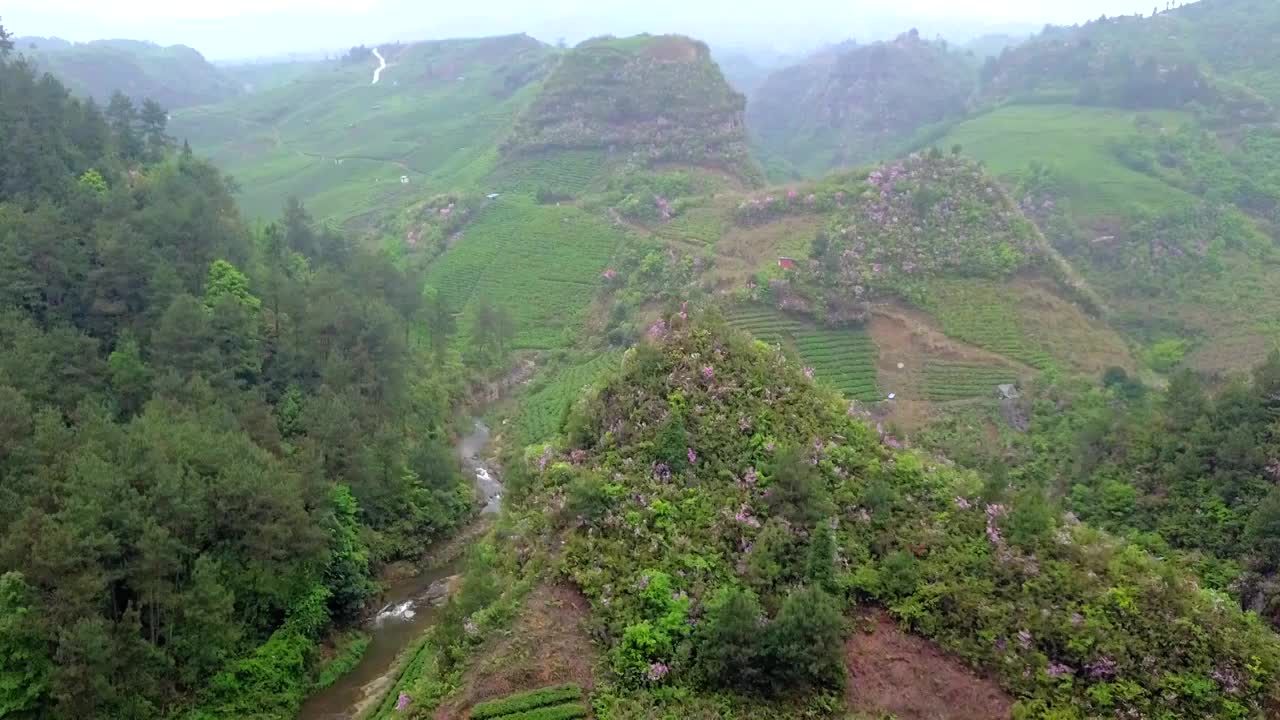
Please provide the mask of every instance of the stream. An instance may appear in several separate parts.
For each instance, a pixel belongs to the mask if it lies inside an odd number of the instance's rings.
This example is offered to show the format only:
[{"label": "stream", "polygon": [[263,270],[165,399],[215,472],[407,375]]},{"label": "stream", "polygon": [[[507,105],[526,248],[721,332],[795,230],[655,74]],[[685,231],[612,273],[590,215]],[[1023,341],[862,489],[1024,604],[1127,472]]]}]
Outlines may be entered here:
[{"label": "stream", "polygon": [[[300,709],[299,720],[354,720],[362,716],[377,704],[396,681],[399,668],[398,657],[416,639],[431,627],[438,614],[438,608],[448,598],[457,575],[462,569],[464,558],[459,558],[437,567],[431,567],[415,576],[392,582],[382,594],[380,610],[363,625],[370,638],[370,643],[358,664],[329,687],[310,696]],[[482,421],[475,419],[472,431],[457,443],[464,471],[472,474],[478,495],[483,501],[482,516],[495,513],[500,509],[502,486],[495,472],[485,465],[480,457],[490,441],[491,431]]]}]

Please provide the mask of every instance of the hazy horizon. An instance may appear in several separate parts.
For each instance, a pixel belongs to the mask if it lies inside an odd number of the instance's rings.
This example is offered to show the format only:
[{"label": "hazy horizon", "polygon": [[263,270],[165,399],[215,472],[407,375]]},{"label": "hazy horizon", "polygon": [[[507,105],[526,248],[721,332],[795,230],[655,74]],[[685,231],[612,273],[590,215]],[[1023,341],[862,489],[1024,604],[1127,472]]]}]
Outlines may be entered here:
[{"label": "hazy horizon", "polygon": [[652,0],[641,10],[606,12],[583,0],[553,0],[532,8],[512,0],[494,0],[486,5],[429,10],[409,0],[230,0],[216,4],[191,5],[147,0],[128,0],[108,5],[85,0],[13,0],[0,14],[4,26],[19,36],[57,37],[74,42],[120,38],[191,46],[211,60],[249,59],[330,51],[362,44],[525,32],[549,43],[564,37],[570,44],[600,34],[628,35],[643,32],[681,32],[720,46],[756,46],[791,52],[851,37],[861,41],[883,39],[914,26],[930,38],[937,34],[960,42],[988,32],[1030,33],[1047,24],[1073,24],[1100,16],[1151,12],[1140,0],[1085,0],[1067,5],[1036,0],[901,0],[886,11],[883,5],[856,0],[844,3],[810,0],[789,3],[780,17],[777,3],[747,0],[730,4],[721,0],[692,5],[671,0]]}]

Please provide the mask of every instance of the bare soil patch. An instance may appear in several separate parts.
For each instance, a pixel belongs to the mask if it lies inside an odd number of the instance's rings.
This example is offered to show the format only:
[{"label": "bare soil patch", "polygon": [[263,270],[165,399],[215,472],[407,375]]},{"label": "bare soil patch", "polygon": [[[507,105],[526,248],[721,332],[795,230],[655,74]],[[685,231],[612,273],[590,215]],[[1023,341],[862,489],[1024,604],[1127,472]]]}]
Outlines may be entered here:
[{"label": "bare soil patch", "polygon": [[462,689],[435,711],[435,720],[461,720],[468,717],[470,708],[480,702],[546,686],[575,683],[588,692],[593,685],[593,668],[597,657],[586,626],[589,616],[589,603],[577,589],[565,584],[546,584],[532,591],[512,631],[481,650],[475,663],[464,675]]},{"label": "bare soil patch", "polygon": [[871,623],[872,632],[855,631],[845,645],[846,665],[849,671],[848,702],[851,710],[874,716],[890,712],[900,720],[1006,720],[1010,719],[1013,700],[994,683],[977,675],[957,659],[947,655],[929,641],[903,632],[884,611],[876,611],[860,619],[860,623]]}]

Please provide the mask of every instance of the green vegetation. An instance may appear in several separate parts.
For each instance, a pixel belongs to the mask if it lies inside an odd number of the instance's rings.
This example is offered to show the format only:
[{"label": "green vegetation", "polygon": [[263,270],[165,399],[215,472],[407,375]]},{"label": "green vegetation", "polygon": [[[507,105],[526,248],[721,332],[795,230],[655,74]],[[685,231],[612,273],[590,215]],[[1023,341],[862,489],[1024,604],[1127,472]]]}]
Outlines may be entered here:
[{"label": "green vegetation", "polygon": [[554,706],[573,700],[580,700],[582,696],[582,689],[575,685],[564,685],[523,692],[500,699],[481,703],[472,708],[469,717],[473,720],[487,720],[510,715],[548,706]]},{"label": "green vegetation", "polygon": [[914,29],[892,41],[825,50],[797,65],[776,71],[761,84],[748,108],[748,125],[767,153],[780,157],[810,177],[835,168],[886,159],[900,152],[918,129],[962,115],[976,77],[976,65],[970,57],[948,50],[945,43],[922,40]]},{"label": "green vegetation", "polygon": [[589,713],[588,708],[580,703],[566,703],[550,707],[544,707],[502,716],[503,720],[574,720],[587,717]]},{"label": "green vegetation", "polygon": [[943,401],[964,398],[991,396],[997,386],[1003,384],[1015,384],[1018,379],[1017,372],[1008,367],[952,362],[930,361],[924,367],[924,389],[923,394],[926,399]]},{"label": "green vegetation", "polygon": [[519,195],[501,198],[483,210],[458,239],[451,250],[428,269],[426,284],[437,289],[452,308],[463,310],[482,299],[511,312],[516,330],[514,347],[518,349],[548,349],[563,346],[565,334],[576,332],[612,255],[626,240],[627,234],[603,217],[575,208],[540,205]]},{"label": "green vegetation", "polygon": [[[1280,25],[1280,16],[1275,7],[1252,0],[1213,0],[1147,17],[1137,16],[1103,17],[1078,27],[1049,27],[1028,42],[987,61],[981,72],[981,92],[985,99],[1010,98],[1023,102],[1072,102],[1083,105],[1135,108],[1198,109],[1218,121],[1254,121],[1272,116],[1272,108],[1260,93],[1212,74],[1218,61],[1226,72],[1249,81],[1263,80],[1263,88],[1274,89],[1273,78],[1268,81],[1276,51],[1262,48]],[[1248,52],[1253,73],[1240,73],[1237,63],[1241,51]],[[1235,29],[1230,43],[1217,33],[1228,27]]]},{"label": "green vegetation", "polygon": [[[1152,716],[1265,716],[1280,672],[1280,641],[1252,615],[1238,611],[1219,593],[1198,587],[1178,559],[1162,560],[1065,515],[1034,485],[1011,485],[936,463],[916,452],[891,450],[875,431],[847,413],[847,402],[813,385],[782,354],[715,326],[671,316],[654,339],[629,352],[620,375],[575,406],[568,431],[555,445],[533,447],[510,473],[529,475],[531,492],[511,519],[531,532],[566,537],[564,568],[588,597],[605,636],[618,692],[664,698],[668,712],[697,707],[705,689],[761,692],[753,711],[781,718],[834,701],[843,682],[841,610],[868,601],[885,606],[905,625],[994,676],[1018,699],[1016,717],[1041,718],[1105,716],[1130,710]],[[598,498],[590,512],[554,501],[566,491]]]},{"label": "green vegetation", "polygon": [[171,109],[221,102],[237,96],[241,88],[231,77],[206,61],[198,51],[182,45],[163,47],[150,43],[127,40],[101,40],[85,43],[71,43],[55,38],[24,37],[17,39],[17,50],[29,59],[39,71],[52,73],[74,94],[105,104],[116,90],[123,91],[136,100],[150,98]]},{"label": "green vegetation", "polygon": [[519,445],[523,446],[547,440],[559,432],[568,409],[583,391],[618,365],[621,355],[615,352],[606,352],[595,356],[584,362],[572,364],[550,373],[543,373],[521,398],[518,412],[512,423]]},{"label": "green vegetation", "polygon": [[140,113],[121,94],[102,112],[0,50],[0,148],[0,209],[0,499],[0,712],[13,717],[291,718],[307,692],[319,642],[332,625],[358,618],[382,563],[419,554],[425,544],[457,526],[471,511],[471,490],[445,440],[446,409],[463,397],[466,376],[420,351],[411,332],[421,295],[420,280],[403,273],[385,256],[316,226],[299,203],[288,206],[283,223],[250,231],[240,218],[228,186],[216,168],[171,144],[159,106],[145,101]]},{"label": "green vegetation", "polygon": [[525,35],[467,40],[452,40],[380,47],[389,65],[376,86],[369,83],[377,63],[368,50],[357,48],[341,62],[316,64],[311,71],[283,84],[224,103],[175,113],[172,130],[236,178],[248,217],[271,217],[289,196],[302,197],[321,218],[372,229],[394,216],[390,209],[431,194],[470,189],[492,191],[479,185],[497,160],[493,150],[545,70],[553,50]]},{"label": "green vegetation", "polygon": [[1037,368],[1045,369],[1054,363],[1053,357],[1037,339],[1038,330],[1025,319],[1010,294],[994,284],[978,280],[933,282],[923,303],[924,308],[936,318],[947,335]]},{"label": "green vegetation", "polygon": [[746,306],[730,314],[729,325],[747,331],[757,338],[771,344],[781,344],[797,353],[799,359],[812,370],[814,377],[821,382],[838,390],[851,399],[875,401],[883,398],[876,384],[876,364],[878,349],[867,333],[852,329],[824,330],[807,323],[788,317],[768,308]]},{"label": "green vegetation", "polygon": [[[938,142],[944,147],[961,146],[965,154],[982,160],[994,175],[1008,179],[1016,185],[1032,181],[1050,186],[1055,203],[1065,204],[1074,212],[1088,216],[1129,215],[1136,210],[1156,214],[1175,208],[1189,197],[1183,192],[1116,161],[1112,146],[1140,134],[1156,134],[1177,128],[1188,116],[1170,112],[1144,112],[1141,127],[1136,121],[1139,115],[1131,111],[1058,105],[1009,106],[963,121]],[[1036,177],[1037,167],[1042,168],[1040,177]]]},{"label": "green vegetation", "polygon": [[560,150],[607,150],[637,167],[662,161],[723,169],[752,184],[761,180],[760,173],[750,156],[743,121],[745,99],[726,83],[705,44],[685,37],[641,35],[622,39],[606,37],[586,41],[564,55],[530,106],[522,113],[502,151],[508,159]]},{"label": "green vegetation", "polygon": [[339,636],[336,641],[336,653],[334,657],[318,668],[318,673],[313,684],[313,689],[322,689],[332,686],[337,680],[356,667],[360,661],[370,642],[369,634],[358,631],[350,631]]},{"label": "green vegetation", "polygon": [[608,169],[608,155],[598,150],[564,150],[510,160],[502,164],[489,178],[495,190],[524,193],[550,202],[577,197],[595,184]]}]

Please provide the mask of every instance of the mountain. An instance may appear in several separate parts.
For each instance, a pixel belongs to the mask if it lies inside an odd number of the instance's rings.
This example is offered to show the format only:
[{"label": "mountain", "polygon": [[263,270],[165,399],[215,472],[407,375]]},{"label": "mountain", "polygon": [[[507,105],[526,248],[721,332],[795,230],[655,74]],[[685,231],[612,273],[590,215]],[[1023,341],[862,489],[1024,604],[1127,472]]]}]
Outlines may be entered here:
[{"label": "mountain", "polygon": [[857,46],[837,46],[816,54],[802,63],[774,72],[753,95],[747,112],[748,127],[765,151],[785,160],[810,176],[835,167],[852,165],[895,155],[920,128],[962,115],[972,88],[975,69],[971,60],[938,42],[925,41],[914,30],[891,41]]},{"label": "mountain", "polygon": [[625,38],[600,37],[580,44],[562,57],[528,108],[522,112],[502,149],[504,159],[529,162],[544,154],[567,150],[603,152],[607,161],[644,167],[663,162],[720,169],[753,184],[761,177],[750,155],[743,117],[745,99],[726,82],[705,44],[682,36],[639,36]]},{"label": "mountain", "polygon": [[[471,569],[451,615],[428,636],[387,697],[428,698],[450,717],[496,713],[502,708],[550,706],[537,717],[581,717],[582,689],[592,687],[595,712],[612,717],[774,717],[874,717],[910,707],[918,717],[1102,716],[1118,708],[1183,717],[1232,713],[1257,719],[1274,709],[1280,638],[1197,582],[1184,567],[1056,512],[1039,489],[1024,488],[993,498],[988,478],[942,463],[873,425],[849,402],[816,384],[786,353],[686,311],[661,317],[616,368],[582,393],[555,437],[511,457],[512,495],[506,523]],[[886,678],[875,653],[850,639],[875,630],[877,607],[934,645],[896,644],[892,662],[949,673],[950,687],[915,677],[882,694],[873,689]],[[1178,652],[1160,652],[1186,633],[1195,626],[1198,642]],[[956,700],[956,687],[983,687],[983,700]],[[1169,684],[1168,677],[1206,678],[1190,686]],[[997,688],[986,687],[973,668],[995,680]],[[442,692],[437,677],[460,678]],[[395,717],[388,702],[376,717]]]},{"label": "mountain", "polygon": [[17,50],[30,59],[42,71],[54,73],[72,92],[84,97],[91,97],[103,105],[117,89],[136,100],[151,98],[169,110],[224,101],[239,94],[240,89],[236,82],[210,63],[196,50],[182,45],[163,46],[130,40],[101,40],[85,43],[71,43],[55,38],[24,37],[16,40]]},{"label": "mountain", "polygon": [[1076,27],[1048,27],[1030,41],[988,60],[982,71],[982,93],[986,98],[1020,96],[1104,106],[1136,108],[1191,109],[1192,104],[1226,113],[1223,121],[1256,121],[1270,118],[1280,85],[1273,68],[1278,58],[1269,41],[1280,28],[1280,11],[1274,4],[1252,0],[1205,0],[1148,16],[1103,17]]},{"label": "mountain", "polygon": [[[496,144],[508,131],[555,57],[554,49],[525,35],[440,41],[376,47],[388,65],[372,83],[379,64],[373,48],[357,47],[340,60],[283,66],[284,75],[257,81],[262,88],[227,102],[175,113],[171,130],[233,175],[242,189],[245,213],[252,217],[275,217],[289,195],[301,196],[320,218],[370,228],[413,201],[479,181],[491,171]],[[255,68],[233,71],[252,85]]]}]

